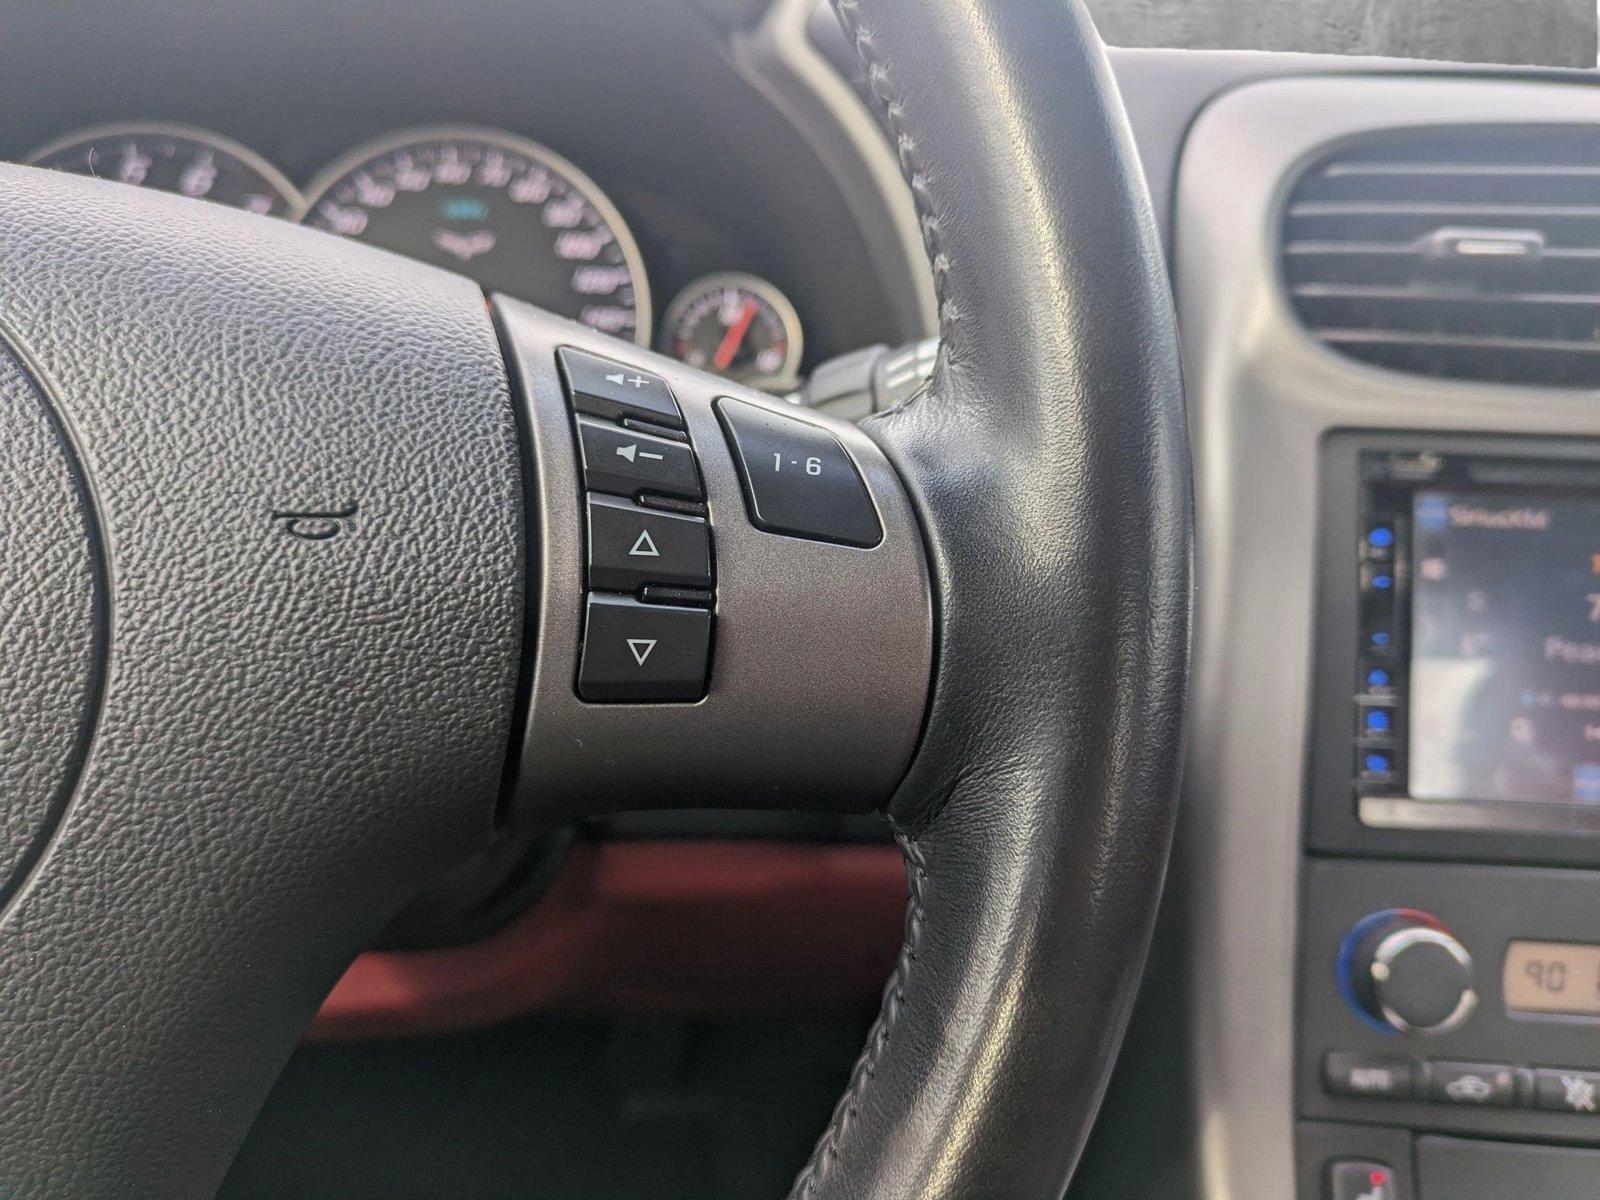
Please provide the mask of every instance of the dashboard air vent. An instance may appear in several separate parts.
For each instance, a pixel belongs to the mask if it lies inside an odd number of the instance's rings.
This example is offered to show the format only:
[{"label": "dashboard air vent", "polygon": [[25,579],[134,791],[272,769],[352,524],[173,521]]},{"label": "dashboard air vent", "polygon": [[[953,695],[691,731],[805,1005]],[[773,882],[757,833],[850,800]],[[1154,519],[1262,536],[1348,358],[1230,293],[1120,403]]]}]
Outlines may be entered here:
[{"label": "dashboard air vent", "polygon": [[1282,243],[1284,273],[1294,308],[1316,338],[1344,354],[1391,369],[1446,378],[1561,387],[1600,387],[1600,126],[1510,126],[1413,129],[1346,144],[1301,175],[1287,202]]}]

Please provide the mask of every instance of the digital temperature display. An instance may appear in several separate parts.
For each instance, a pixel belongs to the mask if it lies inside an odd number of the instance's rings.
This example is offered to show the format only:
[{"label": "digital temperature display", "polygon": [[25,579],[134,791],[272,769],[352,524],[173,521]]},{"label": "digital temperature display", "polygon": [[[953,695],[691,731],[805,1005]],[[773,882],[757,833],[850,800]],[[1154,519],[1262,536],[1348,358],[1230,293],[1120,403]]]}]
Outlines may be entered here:
[{"label": "digital temperature display", "polygon": [[1508,947],[1503,974],[1503,990],[1508,1011],[1535,1014],[1568,1015],[1600,1017],[1600,946],[1592,945],[1514,940]]}]

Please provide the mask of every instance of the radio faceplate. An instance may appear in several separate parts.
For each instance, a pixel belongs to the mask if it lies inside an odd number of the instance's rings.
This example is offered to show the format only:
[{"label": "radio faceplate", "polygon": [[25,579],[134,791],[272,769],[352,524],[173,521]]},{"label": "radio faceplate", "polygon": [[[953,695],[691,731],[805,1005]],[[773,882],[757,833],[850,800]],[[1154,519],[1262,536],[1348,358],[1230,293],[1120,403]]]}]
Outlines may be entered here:
[{"label": "radio faceplate", "polygon": [[1512,862],[1600,863],[1600,443],[1569,440],[1474,438],[1340,432],[1324,444],[1318,628],[1308,843],[1314,849]]}]

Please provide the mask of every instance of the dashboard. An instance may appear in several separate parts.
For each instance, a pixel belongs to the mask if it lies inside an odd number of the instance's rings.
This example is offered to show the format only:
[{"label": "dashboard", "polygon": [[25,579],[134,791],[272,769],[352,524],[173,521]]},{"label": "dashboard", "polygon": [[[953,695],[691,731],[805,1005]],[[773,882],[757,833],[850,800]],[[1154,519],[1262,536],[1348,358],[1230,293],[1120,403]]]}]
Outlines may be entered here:
[{"label": "dashboard", "polygon": [[836,177],[771,95],[758,63],[740,62],[711,31],[713,17],[688,4],[663,9],[631,0],[545,7],[532,27],[485,0],[471,0],[445,19],[426,5],[342,3],[211,9],[153,5],[143,18],[84,6],[69,13],[19,14],[0,55],[16,93],[31,98],[0,119],[0,156],[242,207],[418,257],[626,340],[771,390],[790,389],[815,362],[876,341],[899,341],[922,332],[920,318],[891,300]]},{"label": "dashboard", "polygon": [[[1167,248],[1185,353],[1196,470],[1198,616],[1188,776],[1171,886],[1145,991],[1078,1184],[1082,1194],[1253,1200],[1478,1200],[1513,1182],[1548,1200],[1591,1195],[1600,1164],[1600,524],[1600,299],[1600,93],[1592,74],[1287,54],[1114,50],[1112,56]],[[906,191],[858,93],[850,49],[799,0],[615,0],[529,5],[287,1],[270,7],[85,4],[11,14],[0,61],[15,103],[0,115],[0,155],[235,204],[433,261],[613,335],[778,391],[849,351],[912,345],[935,331],[931,294]],[[892,865],[851,897],[891,956],[903,884]],[[795,837],[795,828],[714,815],[691,832]],[[742,905],[720,858],[702,876],[722,913]],[[806,960],[782,976],[789,995],[826,967]],[[653,817],[631,817],[610,831],[659,836]],[[863,837],[808,825],[797,840]]]},{"label": "dashboard", "polygon": [[1552,1199],[1591,1194],[1599,1145],[1593,951],[1600,938],[1600,844],[1595,841],[1595,570],[1599,562],[1590,262],[1599,231],[1586,214],[1599,94],[1586,74],[1418,70],[1394,64],[1343,73],[1287,73],[1219,94],[1189,129],[1174,188],[1175,276],[1194,424],[1201,568],[1194,730],[1183,847],[1188,1031],[1200,1170],[1214,1195],[1476,1200],[1518,1187]]}]

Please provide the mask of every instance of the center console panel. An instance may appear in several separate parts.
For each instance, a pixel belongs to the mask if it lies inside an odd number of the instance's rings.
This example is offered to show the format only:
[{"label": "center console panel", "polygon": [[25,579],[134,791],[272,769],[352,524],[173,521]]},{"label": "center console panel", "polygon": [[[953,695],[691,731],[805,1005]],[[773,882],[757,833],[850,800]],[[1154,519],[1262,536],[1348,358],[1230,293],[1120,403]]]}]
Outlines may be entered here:
[{"label": "center console panel", "polygon": [[[1415,606],[1413,555],[1396,523],[1389,565],[1362,543],[1382,515],[1416,521],[1417,488],[1394,469],[1412,455],[1457,456],[1436,490],[1472,494],[1498,487],[1587,502],[1592,482],[1564,475],[1600,463],[1600,411],[1592,388],[1536,383],[1482,359],[1453,375],[1441,369],[1466,351],[1446,334],[1469,312],[1491,311],[1533,338],[1558,334],[1545,299],[1515,300],[1538,272],[1563,270],[1561,257],[1464,265],[1455,217],[1402,202],[1581,191],[1594,155],[1565,153],[1547,131],[1600,125],[1600,92],[1590,76],[1543,77],[1396,66],[1396,75],[1342,63],[1330,74],[1247,82],[1215,97],[1188,127],[1175,190],[1173,261],[1197,466],[1197,619],[1181,882],[1193,1029],[1186,1036],[1200,1126],[1194,1194],[1213,1200],[1326,1199],[1335,1164],[1368,1163],[1340,1179],[1353,1197],[1476,1200],[1487,1180],[1518,1180],[1512,1194],[1551,1200],[1600,1194],[1592,1180],[1573,1189],[1570,1164],[1593,1162],[1587,1115],[1523,1107],[1524,1069],[1577,1068],[1589,1062],[1561,1028],[1588,1018],[1545,1012],[1506,991],[1505,957],[1518,940],[1516,964],[1572,988],[1600,942],[1600,859],[1578,788],[1577,720],[1494,780],[1495,764],[1472,753],[1467,730],[1491,728],[1485,715],[1449,701],[1457,687],[1434,661],[1420,691],[1398,651],[1388,680],[1359,675],[1370,593],[1385,592],[1402,622]],[[1502,1064],[1511,1072],[1368,1070],[1367,1086],[1454,1087],[1462,1103],[1329,1094],[1321,1073],[1327,1052],[1379,1050],[1420,1064]],[[1533,602],[1587,594],[1553,585],[1531,545],[1505,571]],[[1547,371],[1588,350],[1593,313],[1565,351],[1526,349],[1525,363]],[[1547,247],[1594,248],[1589,221],[1546,238]],[[1386,1007],[1408,1024],[1444,1024],[1445,1033],[1379,1033]],[[1469,224],[1528,230],[1519,216],[1473,213]],[[1553,765],[1566,782],[1563,797],[1528,785]],[[1400,329],[1419,336],[1409,361],[1380,335]],[[1500,484],[1492,468],[1505,459],[1541,469]],[[1363,456],[1392,454],[1387,480],[1364,475]],[[1468,1110],[1471,1093],[1506,1094],[1514,1104]],[[1418,712],[1436,730],[1419,769]],[[1473,571],[1474,538],[1444,552]],[[1580,661],[1589,638],[1552,627]],[[1486,130],[1498,153],[1457,153]],[[1445,585],[1427,603],[1468,599]],[[1563,881],[1559,901],[1543,893],[1547,876]],[[1370,971],[1380,961],[1390,972],[1381,989]],[[1582,684],[1528,690],[1587,693]],[[1513,734],[1506,716],[1496,754]]]},{"label": "center console panel", "polygon": [[[1596,1194],[1600,1150],[1541,1156],[1546,1144],[1600,1147],[1600,870],[1600,811],[1600,442],[1336,431],[1323,443],[1314,694],[1299,943],[1295,1071],[1302,1197],[1361,1200],[1501,1195],[1487,1181],[1521,1178],[1528,1192],[1551,1200]],[[1563,1190],[1578,1171],[1587,1190]]]}]

